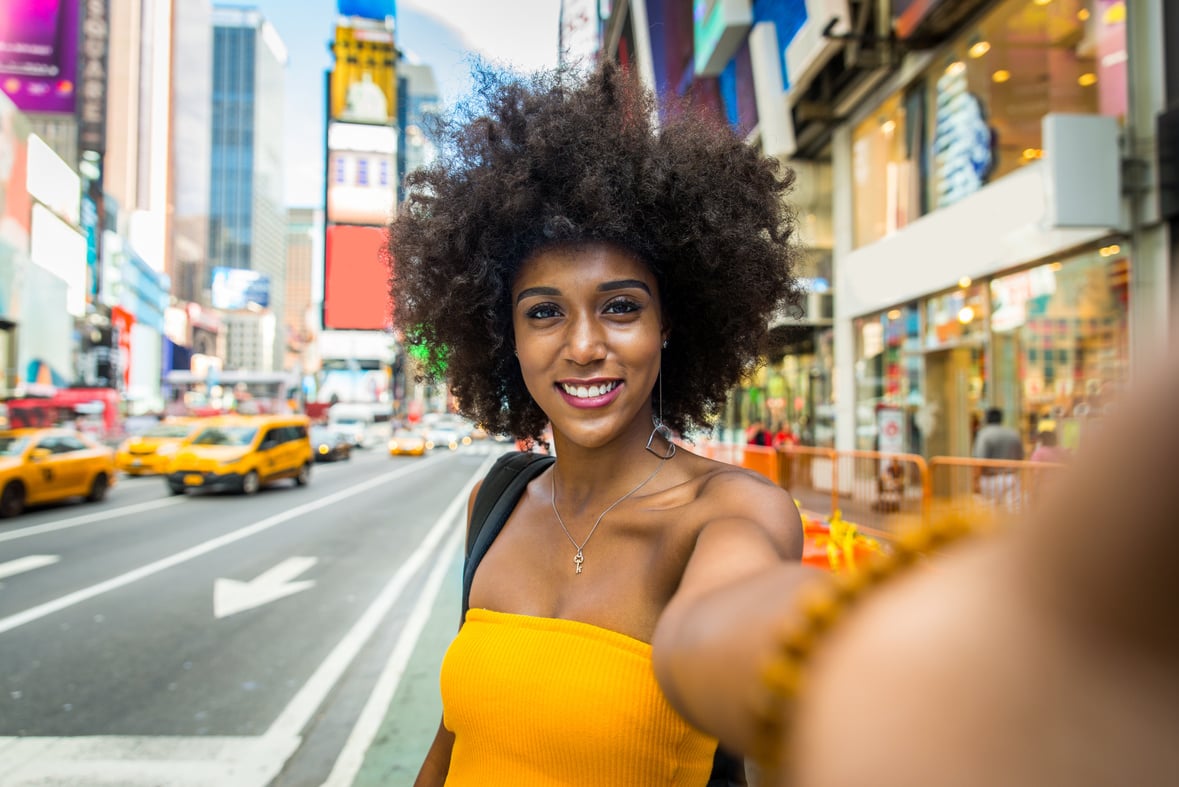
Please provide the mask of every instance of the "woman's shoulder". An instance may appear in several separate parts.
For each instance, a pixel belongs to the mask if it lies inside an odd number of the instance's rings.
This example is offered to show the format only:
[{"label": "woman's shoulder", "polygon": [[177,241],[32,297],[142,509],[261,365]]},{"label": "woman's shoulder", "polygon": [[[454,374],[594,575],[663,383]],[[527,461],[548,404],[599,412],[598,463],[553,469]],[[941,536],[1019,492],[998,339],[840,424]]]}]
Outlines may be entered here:
[{"label": "woman's shoulder", "polygon": [[721,509],[731,515],[739,515],[744,511],[787,505],[792,506],[793,502],[788,492],[765,476],[749,469],[688,452],[684,453],[691,458],[688,470],[694,481],[695,503],[707,509],[716,508]]}]

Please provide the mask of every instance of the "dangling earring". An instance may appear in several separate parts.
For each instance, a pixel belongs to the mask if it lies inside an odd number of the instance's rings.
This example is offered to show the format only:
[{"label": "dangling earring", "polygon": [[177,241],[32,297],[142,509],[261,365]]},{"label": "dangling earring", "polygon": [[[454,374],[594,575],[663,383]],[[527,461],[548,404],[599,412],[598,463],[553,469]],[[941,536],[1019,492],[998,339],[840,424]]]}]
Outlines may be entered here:
[{"label": "dangling earring", "polygon": [[[653,429],[646,444],[646,450],[664,460],[672,458],[676,452],[676,447],[672,440],[673,434],[663,421],[662,414],[662,367],[659,373],[659,394],[658,413],[652,415]],[[654,448],[653,443],[656,433],[666,441],[668,448],[666,453],[661,453]],[[663,345],[665,349],[668,341],[664,340]]]}]

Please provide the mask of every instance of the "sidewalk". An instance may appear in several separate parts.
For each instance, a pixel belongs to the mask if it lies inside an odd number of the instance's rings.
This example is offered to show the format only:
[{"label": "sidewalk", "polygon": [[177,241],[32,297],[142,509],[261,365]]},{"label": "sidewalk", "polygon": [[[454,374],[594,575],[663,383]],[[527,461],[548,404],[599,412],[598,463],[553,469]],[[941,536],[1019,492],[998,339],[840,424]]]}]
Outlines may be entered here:
[{"label": "sidewalk", "polygon": [[452,562],[427,622],[378,731],[364,757],[363,763],[353,782],[354,787],[370,787],[412,784],[440,724],[442,710],[439,689],[439,668],[446,650],[457,631],[461,612],[462,557],[460,553]]}]

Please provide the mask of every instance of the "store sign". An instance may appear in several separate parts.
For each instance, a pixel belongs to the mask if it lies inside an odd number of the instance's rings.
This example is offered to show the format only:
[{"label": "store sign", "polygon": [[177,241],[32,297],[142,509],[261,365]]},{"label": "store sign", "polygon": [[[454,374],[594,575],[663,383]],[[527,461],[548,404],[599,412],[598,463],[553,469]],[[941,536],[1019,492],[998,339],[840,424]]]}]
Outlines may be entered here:
[{"label": "store sign", "polygon": [[0,89],[9,96],[19,109],[26,112],[70,114],[75,113],[78,39],[78,0],[4,0],[0,21]]},{"label": "store sign", "polygon": [[806,89],[821,69],[842,46],[842,42],[829,38],[827,34],[838,35],[851,32],[848,0],[806,0],[806,20],[790,40],[782,42],[787,75],[791,90],[796,94]]},{"label": "store sign", "polygon": [[977,96],[969,92],[965,65],[959,61],[949,65],[937,81],[934,142],[935,192],[938,208],[946,207],[979,190],[986,182],[994,166],[994,134],[986,120],[983,108]]},{"label": "store sign", "polygon": [[375,20],[383,20],[396,17],[396,0],[337,0],[338,13],[342,16],[352,16]]},{"label": "store sign", "polygon": [[69,314],[76,317],[84,316],[86,312],[86,288],[87,284],[86,247],[85,237],[42,205],[34,204],[32,214],[32,226],[30,255],[33,262],[65,283],[66,291],[65,307]]},{"label": "store sign", "polygon": [[85,13],[81,34],[80,86],[78,112],[79,120],[78,141],[80,150],[88,150],[100,153],[105,151],[107,75],[107,62],[109,26],[108,0],[84,0]]},{"label": "store sign", "polygon": [[397,134],[392,127],[341,123],[331,123],[328,130],[327,219],[330,224],[358,224],[372,226],[384,226],[392,217],[395,208],[398,177],[396,165]]},{"label": "store sign", "polygon": [[693,0],[693,36],[695,72],[697,76],[718,76],[741,46],[753,22],[750,0]]},{"label": "store sign", "polygon": [[32,133],[28,139],[28,161],[26,185],[28,193],[70,224],[77,226],[80,220],[81,181],[79,175],[38,136]]}]

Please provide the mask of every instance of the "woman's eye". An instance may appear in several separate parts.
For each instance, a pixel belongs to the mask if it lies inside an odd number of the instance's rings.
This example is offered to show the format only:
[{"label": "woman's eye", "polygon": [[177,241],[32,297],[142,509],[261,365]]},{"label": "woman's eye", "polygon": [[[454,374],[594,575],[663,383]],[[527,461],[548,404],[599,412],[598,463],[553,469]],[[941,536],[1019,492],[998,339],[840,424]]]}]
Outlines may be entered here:
[{"label": "woman's eye", "polygon": [[525,315],[531,319],[546,319],[559,316],[559,311],[555,305],[551,304],[539,304],[528,309]]},{"label": "woman's eye", "polygon": [[626,298],[620,298],[609,302],[604,309],[605,312],[611,314],[626,314],[635,312],[641,309],[641,305],[636,301]]}]

